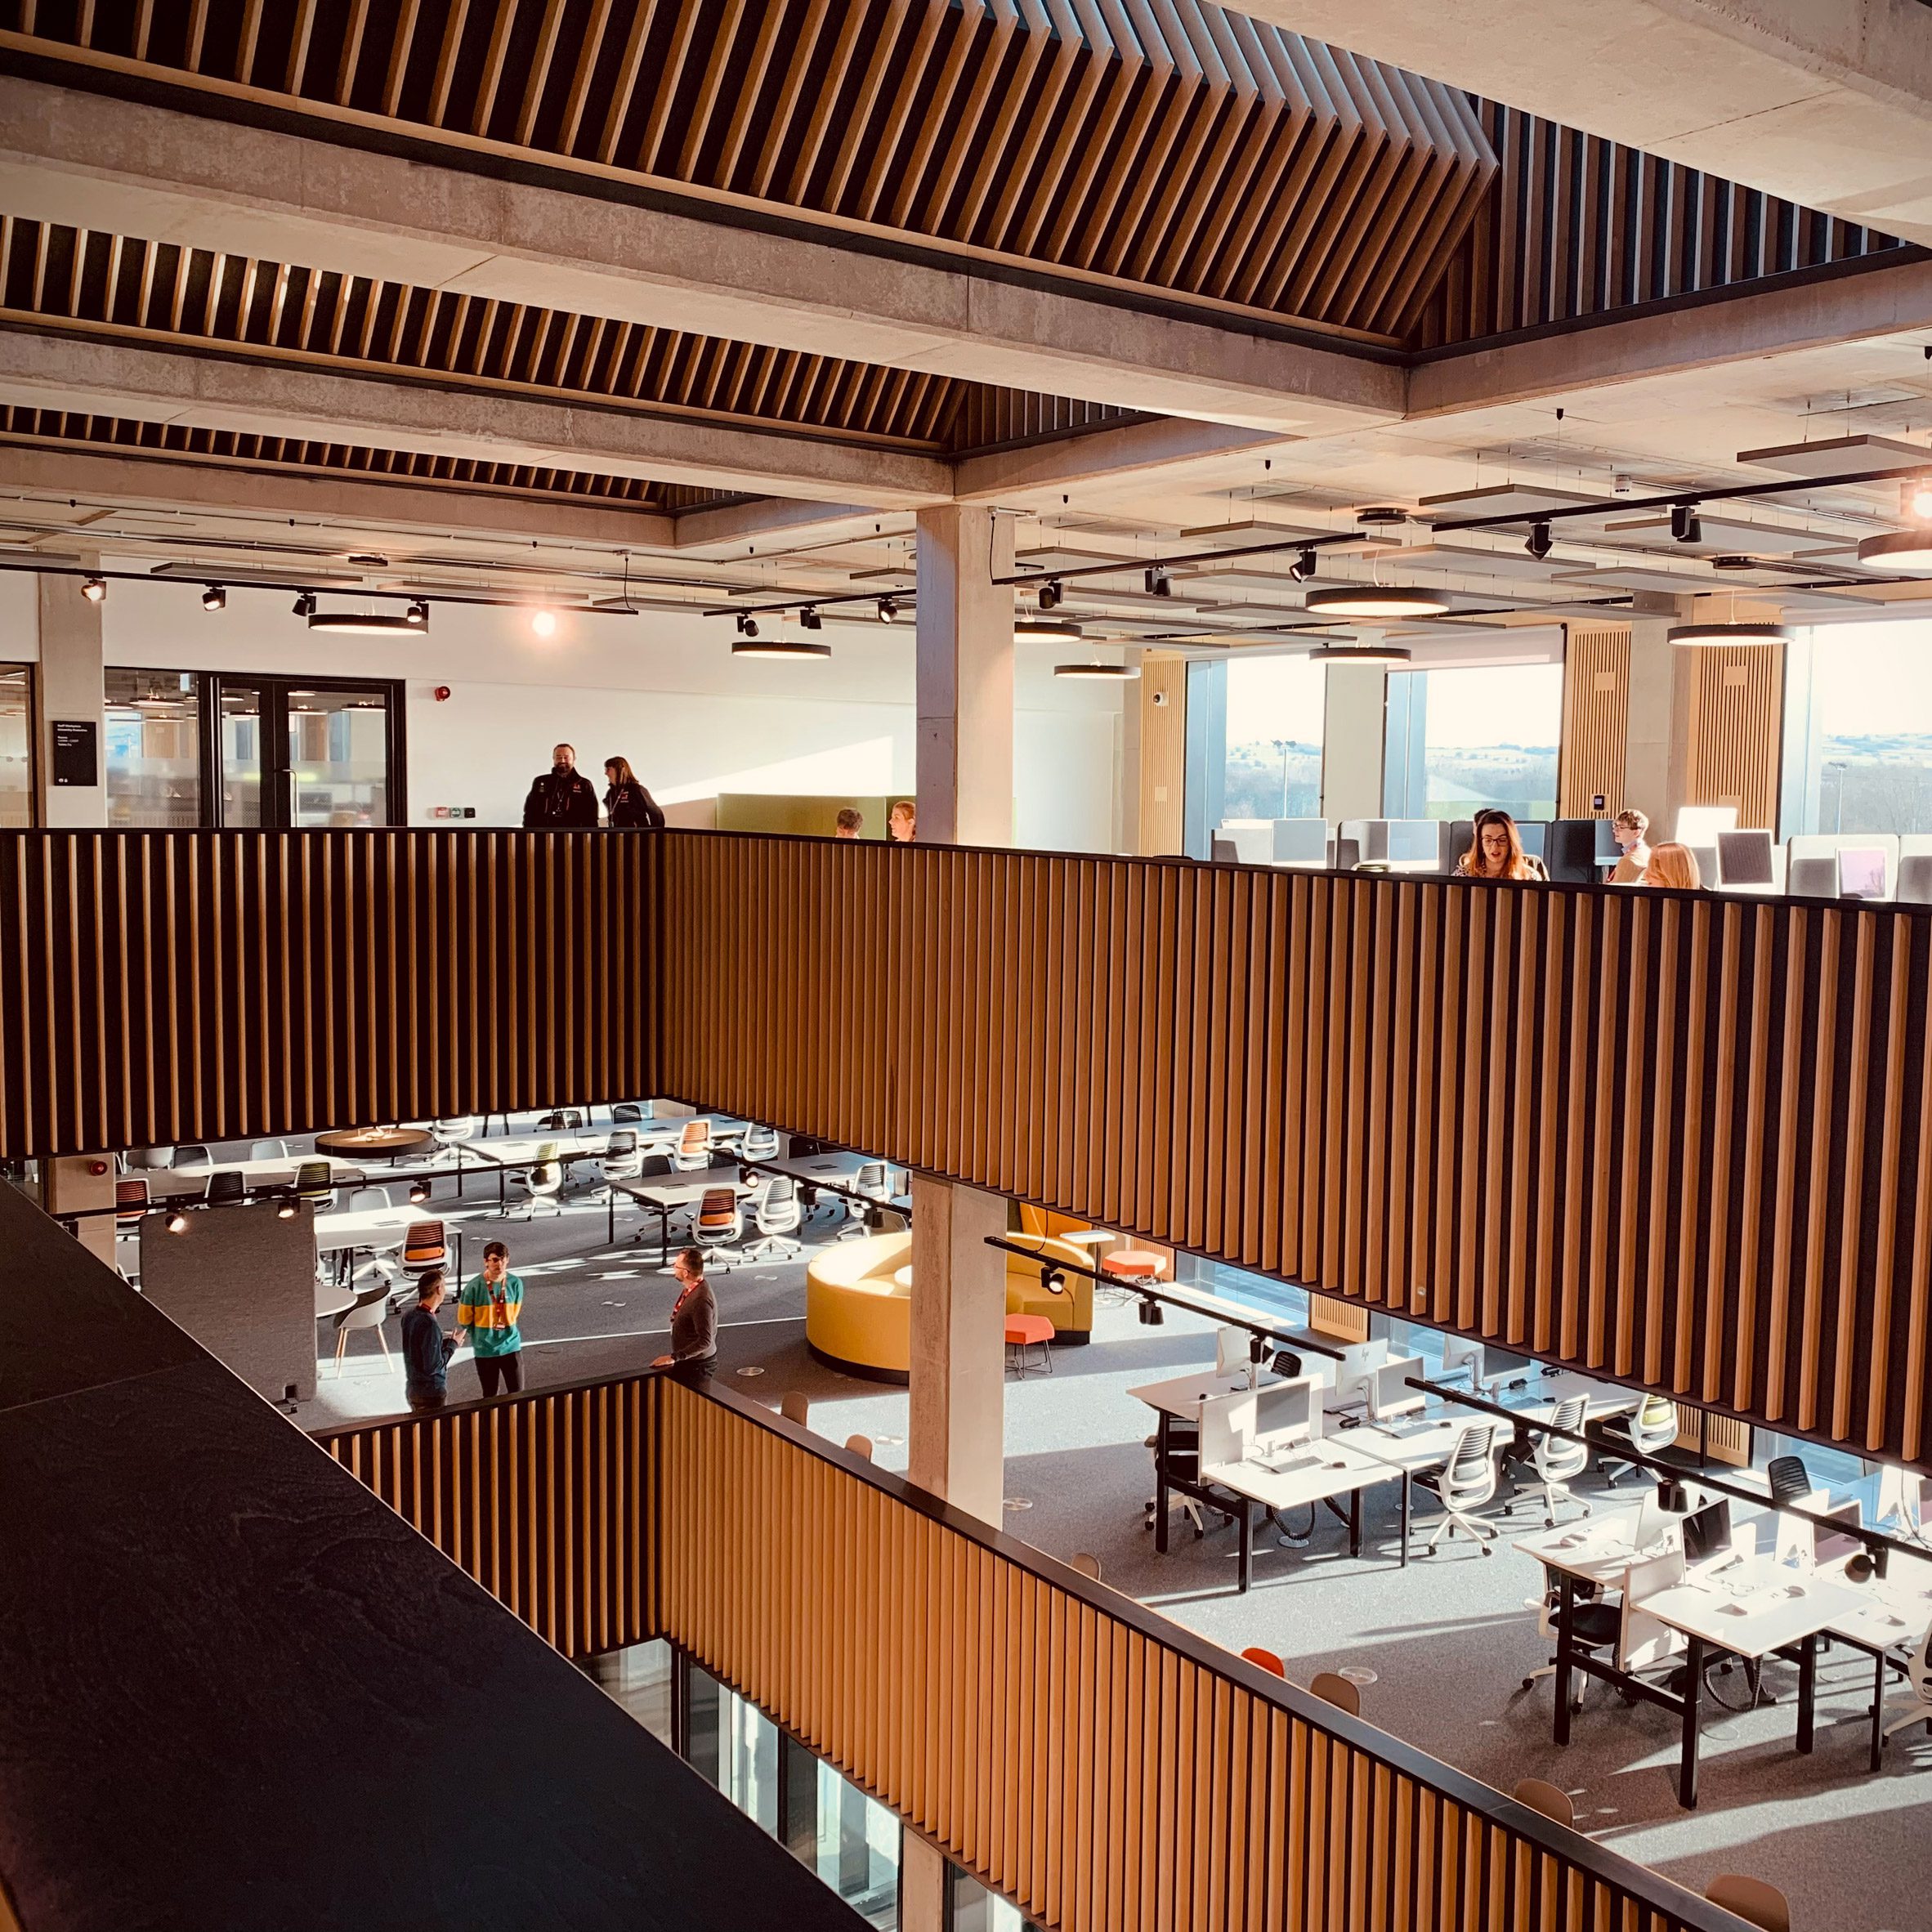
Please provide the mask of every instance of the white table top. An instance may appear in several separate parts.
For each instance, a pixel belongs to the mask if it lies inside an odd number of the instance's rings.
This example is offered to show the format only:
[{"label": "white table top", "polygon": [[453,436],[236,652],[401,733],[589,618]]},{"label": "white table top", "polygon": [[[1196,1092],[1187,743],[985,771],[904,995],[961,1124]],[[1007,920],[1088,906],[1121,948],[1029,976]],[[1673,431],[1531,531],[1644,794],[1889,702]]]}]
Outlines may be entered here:
[{"label": "white table top", "polygon": [[1580,1397],[1587,1398],[1586,1420],[1600,1420],[1613,1415],[1635,1413],[1647,1398],[1643,1392],[1617,1384],[1603,1382],[1568,1371],[1550,1376],[1532,1371],[1523,1390],[1505,1389],[1496,1392],[1489,1398],[1508,1408],[1514,1416],[1527,1423],[1550,1422],[1559,1403]]},{"label": "white table top", "polygon": [[1851,1582],[1845,1576],[1845,1558],[1819,1568],[1813,1574],[1820,1579],[1840,1584],[1860,1599],[1860,1608],[1827,1626],[1832,1635],[1884,1649],[1904,1642],[1916,1644],[1932,1625],[1932,1562],[1907,1557],[1892,1552],[1885,1576],[1872,1576],[1862,1584]]},{"label": "white table top", "polygon": [[[1393,1433],[1392,1428],[1366,1423],[1348,1432],[1344,1438],[1366,1453],[1392,1465],[1398,1471],[1405,1468],[1411,1471],[1435,1467],[1446,1462],[1465,1427],[1483,1419],[1477,1411],[1451,1411],[1440,1416],[1410,1418],[1433,1422],[1429,1431],[1404,1437]],[[1508,1426],[1498,1421],[1499,1429]],[[1393,1427],[1401,1427],[1402,1418]]]},{"label": "white table top", "polygon": [[1674,1524],[1666,1523],[1661,1513],[1652,1510],[1645,1514],[1646,1545],[1639,1550],[1635,1541],[1639,1523],[1639,1511],[1635,1507],[1598,1514],[1578,1522],[1515,1540],[1512,1547],[1548,1567],[1597,1584],[1615,1585],[1631,1563],[1667,1549],[1678,1534]]},{"label": "white table top", "polygon": [[[145,1178],[148,1183],[150,1198],[157,1201],[187,1195],[198,1196],[204,1192],[209,1176],[217,1172],[239,1174],[250,1188],[293,1184],[298,1163],[293,1157],[222,1163],[214,1167],[137,1170],[123,1178]],[[354,1185],[365,1179],[365,1170],[354,1163],[338,1157],[305,1156],[306,1161],[327,1160],[332,1185]]]},{"label": "white table top", "polygon": [[[465,1166],[528,1164],[537,1160],[543,1147],[555,1147],[557,1158],[567,1160],[602,1156],[607,1152],[613,1133],[635,1133],[638,1151],[646,1154],[667,1154],[676,1151],[688,1121],[681,1118],[621,1123],[618,1125],[474,1138],[463,1143]],[[720,1116],[709,1116],[713,1146],[730,1145],[742,1138],[746,1123]]]},{"label": "white table top", "polygon": [[1401,1469],[1355,1446],[1349,1436],[1318,1438],[1289,1453],[1315,1457],[1314,1466],[1280,1473],[1271,1471],[1252,1461],[1203,1465],[1201,1478],[1276,1509],[1287,1510],[1400,1478]]},{"label": "white table top", "polygon": [[419,1223],[440,1218],[421,1205],[328,1213],[315,1215],[314,1224],[318,1251],[326,1252],[346,1248],[387,1249],[401,1246],[409,1228]]},{"label": "white table top", "polygon": [[613,1183],[618,1191],[654,1206],[670,1208],[695,1201],[714,1189],[730,1187],[742,1197],[758,1192],[759,1183],[740,1182],[737,1166],[713,1168],[694,1173]]},{"label": "white table top", "polygon": [[[1247,1392],[1250,1384],[1245,1371],[1218,1376],[1210,1367],[1187,1375],[1129,1389],[1126,1393],[1155,1408],[1183,1419],[1198,1419],[1202,1402],[1209,1398]],[[1265,1379],[1258,1386],[1273,1386],[1272,1380]]]},{"label": "white table top", "polygon": [[1760,1657],[1830,1627],[1836,1619],[1854,1616],[1865,1607],[1865,1600],[1854,1587],[1821,1575],[1802,1575],[1766,1556],[1715,1558],[1687,1576],[1684,1581],[1641,1599],[1642,1609],[1670,1626],[1744,1657]]}]

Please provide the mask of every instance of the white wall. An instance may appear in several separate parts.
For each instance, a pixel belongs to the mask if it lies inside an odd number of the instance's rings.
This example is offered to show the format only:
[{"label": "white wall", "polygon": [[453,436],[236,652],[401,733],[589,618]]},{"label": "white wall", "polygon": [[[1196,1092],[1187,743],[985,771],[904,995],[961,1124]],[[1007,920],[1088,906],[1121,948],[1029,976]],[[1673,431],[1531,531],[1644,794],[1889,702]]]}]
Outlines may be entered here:
[{"label": "white wall", "polygon": [[[558,739],[569,740],[600,789],[602,760],[621,753],[663,802],[705,797],[719,791],[909,794],[914,790],[912,626],[827,624],[832,660],[803,664],[731,660],[727,624],[664,611],[633,617],[561,615],[555,636],[539,639],[522,610],[437,605],[428,635],[396,641],[309,633],[291,612],[288,594],[230,588],[225,611],[203,612],[198,584],[114,583],[103,611],[109,665],[402,678],[405,683],[410,822],[427,823],[432,806],[474,806],[479,823],[517,824],[525,793]],[[1053,646],[1021,643],[1016,695],[1016,837],[1022,845],[1065,851],[1115,849],[1120,692],[1051,676]]]},{"label": "white wall", "polygon": [[38,574],[23,571],[0,570],[0,663],[25,663],[38,661]]}]

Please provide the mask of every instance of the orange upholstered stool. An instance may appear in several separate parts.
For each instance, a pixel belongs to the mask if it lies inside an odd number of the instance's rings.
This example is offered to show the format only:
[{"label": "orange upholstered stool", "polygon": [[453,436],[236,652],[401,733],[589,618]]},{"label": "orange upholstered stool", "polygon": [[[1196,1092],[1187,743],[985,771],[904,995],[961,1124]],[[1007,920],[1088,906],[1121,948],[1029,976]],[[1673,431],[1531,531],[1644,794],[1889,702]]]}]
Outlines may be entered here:
[{"label": "orange upholstered stool", "polygon": [[1099,1264],[1102,1273],[1128,1281],[1156,1281],[1161,1278],[1164,1263],[1161,1255],[1149,1251],[1125,1249],[1103,1256]]},{"label": "orange upholstered stool", "polygon": [[1007,1346],[1009,1367],[1022,1378],[1026,1372],[1027,1348],[1038,1346],[1041,1362],[1049,1373],[1053,1371],[1049,1347],[1054,1332],[1053,1323],[1044,1316],[1022,1313],[1008,1314],[1004,1320],[1004,1339]]}]

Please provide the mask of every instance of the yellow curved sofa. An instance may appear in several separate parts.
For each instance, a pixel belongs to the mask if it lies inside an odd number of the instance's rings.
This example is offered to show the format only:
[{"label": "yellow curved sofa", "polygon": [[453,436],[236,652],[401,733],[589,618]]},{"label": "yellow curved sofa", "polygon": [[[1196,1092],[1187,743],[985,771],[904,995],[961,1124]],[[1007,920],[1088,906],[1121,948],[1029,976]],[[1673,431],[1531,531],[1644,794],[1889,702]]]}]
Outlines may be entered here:
[{"label": "yellow curved sofa", "polygon": [[[910,1265],[912,1237],[902,1232],[827,1244],[807,1265],[805,1335],[811,1352],[828,1365],[870,1379],[904,1383],[909,1379],[910,1287],[897,1282],[895,1274]],[[1085,1251],[1074,1244],[1023,1234],[1008,1237],[1041,1256],[1040,1260],[1008,1255],[1006,1312],[1044,1315],[1053,1325],[1055,1345],[1076,1345],[1089,1339],[1092,1321],[1092,1283],[1069,1271],[1062,1293],[1046,1289],[1039,1279],[1042,1261],[1086,1263]]]}]

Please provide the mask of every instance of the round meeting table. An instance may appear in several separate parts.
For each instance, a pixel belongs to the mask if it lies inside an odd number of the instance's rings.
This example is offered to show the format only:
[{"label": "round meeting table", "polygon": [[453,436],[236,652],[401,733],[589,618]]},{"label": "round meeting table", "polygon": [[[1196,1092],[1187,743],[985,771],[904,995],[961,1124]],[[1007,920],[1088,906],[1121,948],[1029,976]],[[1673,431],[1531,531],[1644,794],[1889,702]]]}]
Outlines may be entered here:
[{"label": "round meeting table", "polygon": [[402,1160],[429,1152],[436,1144],[431,1134],[423,1129],[408,1127],[373,1127],[328,1132],[315,1136],[315,1147],[318,1154],[351,1160]]}]

